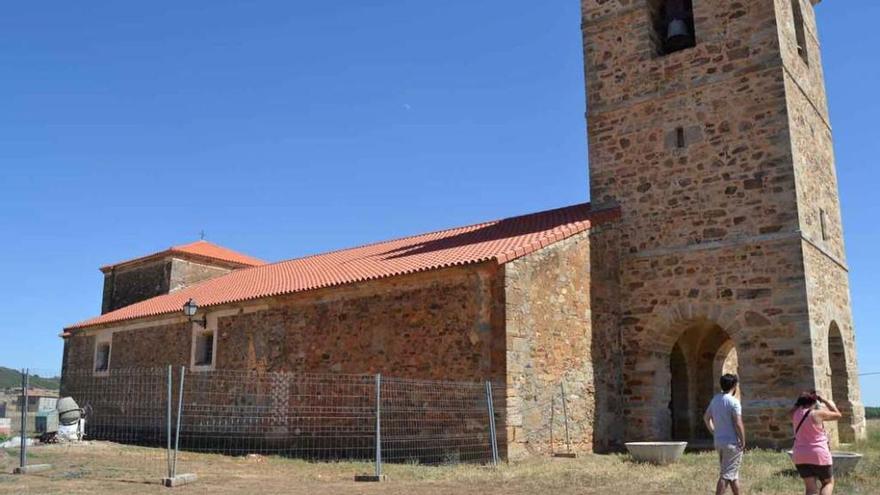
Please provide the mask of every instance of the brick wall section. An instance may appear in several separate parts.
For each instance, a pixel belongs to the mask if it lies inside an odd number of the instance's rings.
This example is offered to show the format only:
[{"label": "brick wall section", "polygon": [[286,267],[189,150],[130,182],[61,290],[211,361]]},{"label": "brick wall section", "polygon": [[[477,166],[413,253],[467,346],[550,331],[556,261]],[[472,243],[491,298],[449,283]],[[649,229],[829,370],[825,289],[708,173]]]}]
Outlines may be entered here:
[{"label": "brick wall section", "polygon": [[[508,437],[512,456],[516,457],[528,452],[548,452],[550,448],[551,397],[559,394],[561,381],[565,380],[570,422],[577,427],[572,428],[573,449],[589,453],[593,448],[593,424],[595,420],[595,384],[591,346],[592,337],[590,315],[590,245],[588,233],[583,233],[505,265],[505,283],[507,326],[507,358],[509,402]],[[557,451],[562,451],[563,423],[556,421],[554,433]],[[561,403],[557,398],[555,416],[562,417]]]}]

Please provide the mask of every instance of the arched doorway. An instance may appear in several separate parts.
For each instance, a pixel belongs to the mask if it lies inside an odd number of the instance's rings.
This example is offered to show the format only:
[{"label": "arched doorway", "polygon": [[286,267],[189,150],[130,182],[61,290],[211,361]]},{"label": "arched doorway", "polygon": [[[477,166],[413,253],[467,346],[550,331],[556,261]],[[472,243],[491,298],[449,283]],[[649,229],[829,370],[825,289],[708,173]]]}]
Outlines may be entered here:
[{"label": "arched doorway", "polygon": [[672,421],[672,440],[686,440],[692,437],[692,433],[689,402],[689,382],[687,362],[680,346],[676,344],[670,357],[671,385],[671,397],[670,410]]},{"label": "arched doorway", "polygon": [[737,373],[738,359],[734,342],[720,326],[710,320],[699,320],[688,323],[670,354],[670,395],[671,435],[673,439],[694,442],[707,441],[711,439],[711,433],[706,429],[702,419],[704,412],[712,398],[719,390],[718,382],[722,373]]},{"label": "arched doorway", "polygon": [[850,395],[849,386],[849,372],[847,363],[846,350],[841,332],[836,322],[832,322],[829,329],[828,340],[828,357],[829,365],[828,370],[830,377],[832,399],[840,409],[844,416],[838,423],[838,429],[839,441],[843,443],[850,443],[855,441],[855,434],[852,424],[852,408],[849,399]]}]

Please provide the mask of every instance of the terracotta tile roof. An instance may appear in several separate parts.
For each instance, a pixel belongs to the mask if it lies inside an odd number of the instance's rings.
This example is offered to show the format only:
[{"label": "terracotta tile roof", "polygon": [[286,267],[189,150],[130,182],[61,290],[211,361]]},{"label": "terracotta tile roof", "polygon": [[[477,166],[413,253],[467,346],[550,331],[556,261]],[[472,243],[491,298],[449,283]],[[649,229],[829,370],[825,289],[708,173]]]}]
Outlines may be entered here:
[{"label": "terracotta tile roof", "polygon": [[182,312],[182,307],[189,298],[194,298],[201,307],[206,307],[359,282],[448,267],[491,261],[503,264],[589,229],[592,225],[619,217],[619,209],[594,211],[588,203],[574,206],[383,242],[250,268],[241,269],[181,290],[140,302],[66,328],[70,330],[146,317]]},{"label": "terracotta tile roof", "polygon": [[163,251],[101,267],[100,269],[105,272],[118,267],[155,258],[162,258],[171,255],[181,255],[190,257],[203,258],[210,260],[216,260],[244,266],[257,266],[266,265],[265,261],[228,249],[204,240],[200,240],[192,243],[177,246],[173,246]]}]

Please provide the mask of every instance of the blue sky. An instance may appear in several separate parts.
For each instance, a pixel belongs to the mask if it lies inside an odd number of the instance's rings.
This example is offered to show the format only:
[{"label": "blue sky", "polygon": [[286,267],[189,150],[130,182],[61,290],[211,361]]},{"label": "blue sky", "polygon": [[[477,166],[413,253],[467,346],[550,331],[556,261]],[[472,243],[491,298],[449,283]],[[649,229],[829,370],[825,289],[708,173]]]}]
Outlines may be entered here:
[{"label": "blue sky", "polygon": [[[0,21],[0,181],[0,266],[6,282],[0,285],[0,364],[49,370],[60,368],[62,326],[99,313],[101,289],[100,265],[195,240],[203,229],[210,240],[273,261],[402,235],[576,203],[587,199],[586,147],[578,1],[505,0],[418,2],[409,0],[263,1],[189,0],[185,2],[18,2],[6,6]],[[837,154],[862,372],[880,371],[877,291],[880,263],[873,254],[880,239],[871,202],[880,174],[872,159],[880,155],[877,45],[880,3],[871,0],[823,1],[818,10]],[[865,402],[880,405],[880,376],[863,378]]]}]

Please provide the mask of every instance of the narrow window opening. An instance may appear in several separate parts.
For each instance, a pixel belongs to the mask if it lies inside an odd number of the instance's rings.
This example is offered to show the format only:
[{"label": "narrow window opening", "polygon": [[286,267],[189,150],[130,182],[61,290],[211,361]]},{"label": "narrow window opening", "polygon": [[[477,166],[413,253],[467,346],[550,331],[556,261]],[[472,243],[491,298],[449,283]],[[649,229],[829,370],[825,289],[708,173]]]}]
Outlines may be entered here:
[{"label": "narrow window opening", "polygon": [[800,0],[792,0],[792,4],[794,24],[798,54],[805,63],[809,64],[807,41],[803,13],[800,2]]},{"label": "narrow window opening", "polygon": [[829,238],[827,228],[827,213],[824,209],[820,209],[820,216],[821,236],[823,241],[827,241]]},{"label": "narrow window opening", "polygon": [[109,365],[111,348],[111,344],[108,342],[102,342],[97,345],[95,360],[95,372],[105,372],[109,370]]},{"label": "narrow window opening", "polygon": [[692,0],[650,0],[654,27],[653,39],[656,45],[658,54],[665,55],[690,48],[696,46],[695,24]]},{"label": "narrow window opening", "polygon": [[685,132],[683,127],[678,127],[676,130],[676,144],[679,149],[686,148]]},{"label": "narrow window opening", "polygon": [[214,331],[200,332],[196,337],[195,348],[195,354],[194,365],[199,366],[209,366],[213,365],[214,344]]}]

